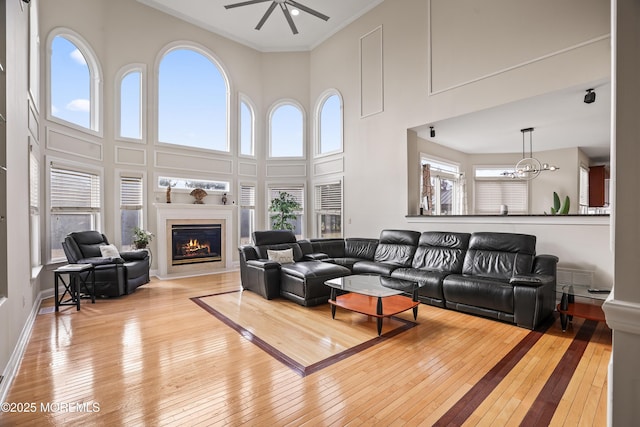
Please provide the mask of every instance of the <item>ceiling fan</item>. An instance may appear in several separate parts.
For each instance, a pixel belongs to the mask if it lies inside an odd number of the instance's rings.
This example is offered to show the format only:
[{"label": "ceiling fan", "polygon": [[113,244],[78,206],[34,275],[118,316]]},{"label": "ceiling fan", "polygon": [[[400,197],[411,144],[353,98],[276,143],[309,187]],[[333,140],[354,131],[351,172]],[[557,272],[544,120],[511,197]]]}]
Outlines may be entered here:
[{"label": "ceiling fan", "polygon": [[279,5],[293,33],[298,35],[298,31],[292,18],[288,5],[292,7],[303,11],[326,21],[330,18],[329,17],[297,2],[292,0],[250,0],[223,6],[227,9],[250,5],[270,1],[272,2],[266,12],[260,20],[255,28],[256,30],[260,30],[275,8]]}]

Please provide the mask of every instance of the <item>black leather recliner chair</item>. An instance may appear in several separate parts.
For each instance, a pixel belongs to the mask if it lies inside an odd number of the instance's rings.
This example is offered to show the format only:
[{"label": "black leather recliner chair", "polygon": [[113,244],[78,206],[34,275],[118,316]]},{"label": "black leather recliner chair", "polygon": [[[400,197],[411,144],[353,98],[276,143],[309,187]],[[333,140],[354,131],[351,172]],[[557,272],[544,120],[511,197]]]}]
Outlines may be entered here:
[{"label": "black leather recliner chair", "polygon": [[138,251],[120,252],[120,258],[103,257],[100,250],[100,246],[109,244],[108,240],[105,235],[95,231],[70,232],[62,243],[68,262],[72,264],[92,264],[95,269],[95,296],[115,297],[131,293],[138,287],[150,281],[149,275],[150,263],[149,254],[145,251]]}]

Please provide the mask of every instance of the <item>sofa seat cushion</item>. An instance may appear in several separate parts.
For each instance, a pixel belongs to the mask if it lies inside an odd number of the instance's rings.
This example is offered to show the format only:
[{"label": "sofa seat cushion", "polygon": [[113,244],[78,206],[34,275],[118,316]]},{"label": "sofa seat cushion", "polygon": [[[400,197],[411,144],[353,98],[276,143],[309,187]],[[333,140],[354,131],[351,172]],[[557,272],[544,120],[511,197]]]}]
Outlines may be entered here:
[{"label": "sofa seat cushion", "polygon": [[441,300],[444,298],[442,287],[443,280],[449,273],[446,272],[421,270],[412,268],[398,268],[391,273],[392,278],[418,283],[419,287],[418,294],[420,296],[426,296]]},{"label": "sofa seat cushion", "polygon": [[348,268],[335,264],[314,260],[312,261],[303,261],[290,264],[282,264],[281,269],[282,273],[305,280],[314,279],[314,281],[322,280],[323,281],[338,277],[342,277],[350,274],[350,270]]},{"label": "sofa seat cushion", "polygon": [[398,265],[389,264],[381,262],[369,261],[360,261],[355,263],[352,270],[354,274],[376,274],[384,276],[391,277],[392,271],[398,268]]},{"label": "sofa seat cushion", "polygon": [[452,303],[458,303],[467,305],[480,307],[510,314],[514,313],[514,295],[513,286],[506,281],[465,275],[448,275],[443,282],[443,294],[447,304]]},{"label": "sofa seat cushion", "polygon": [[351,270],[353,270],[353,267],[357,262],[364,261],[362,258],[343,257],[341,258],[332,258],[324,259],[323,261],[343,266],[350,269]]}]

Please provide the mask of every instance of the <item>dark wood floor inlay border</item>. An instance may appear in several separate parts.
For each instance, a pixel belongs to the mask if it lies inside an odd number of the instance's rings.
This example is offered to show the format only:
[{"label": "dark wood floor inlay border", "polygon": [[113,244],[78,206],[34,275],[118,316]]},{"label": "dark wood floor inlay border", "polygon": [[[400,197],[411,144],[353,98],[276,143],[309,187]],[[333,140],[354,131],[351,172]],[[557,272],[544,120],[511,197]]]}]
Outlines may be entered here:
[{"label": "dark wood floor inlay border", "polygon": [[308,366],[304,366],[284,353],[274,347],[243,327],[216,310],[200,299],[204,298],[229,293],[242,292],[238,290],[231,291],[189,298],[196,304],[231,328],[235,330],[242,336],[294,371],[302,377],[309,375],[371,347],[416,326],[417,323],[394,316],[392,316],[393,319],[402,323],[402,325],[381,335]]},{"label": "dark wood floor inlay border", "polygon": [[555,321],[551,320],[546,323],[538,330],[532,331],[528,334],[488,372],[453,406],[433,425],[435,426],[458,426],[463,424],[496,387],[509,373],[521,359],[537,342]]},{"label": "dark wood floor inlay border", "polygon": [[557,365],[524,418],[520,426],[540,426],[549,424],[568,385],[595,331],[598,322],[593,320],[585,320],[583,324],[575,336],[572,342]]}]

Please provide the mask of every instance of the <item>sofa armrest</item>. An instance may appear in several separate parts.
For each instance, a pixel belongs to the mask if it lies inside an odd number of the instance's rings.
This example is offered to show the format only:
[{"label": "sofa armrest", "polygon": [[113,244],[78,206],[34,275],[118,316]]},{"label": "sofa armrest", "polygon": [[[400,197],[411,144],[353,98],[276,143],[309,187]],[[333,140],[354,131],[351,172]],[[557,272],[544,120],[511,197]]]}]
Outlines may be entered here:
[{"label": "sofa armrest", "polygon": [[247,260],[246,264],[251,267],[256,268],[268,270],[269,269],[279,268],[280,266],[279,262],[268,260],[260,259],[258,260]]},{"label": "sofa armrest", "polygon": [[120,257],[126,261],[146,260],[145,259],[149,258],[149,253],[145,250],[139,250],[137,251],[128,251],[120,252]]},{"label": "sofa armrest", "polygon": [[305,254],[303,258],[305,260],[324,260],[329,258],[329,256],[327,254],[323,253],[308,253],[310,254]]},{"label": "sofa armrest", "polygon": [[557,269],[558,257],[553,255],[542,254],[538,255],[534,258],[533,273],[538,274],[556,276]]},{"label": "sofa armrest", "polygon": [[119,257],[91,257],[89,258],[78,259],[76,263],[79,264],[91,264],[95,266],[99,265],[116,264],[122,264],[126,261]]},{"label": "sofa armrest", "polygon": [[555,279],[553,276],[548,275],[534,274],[529,275],[516,275],[511,278],[509,283],[513,285],[520,285],[534,287],[538,287],[554,283]]}]

